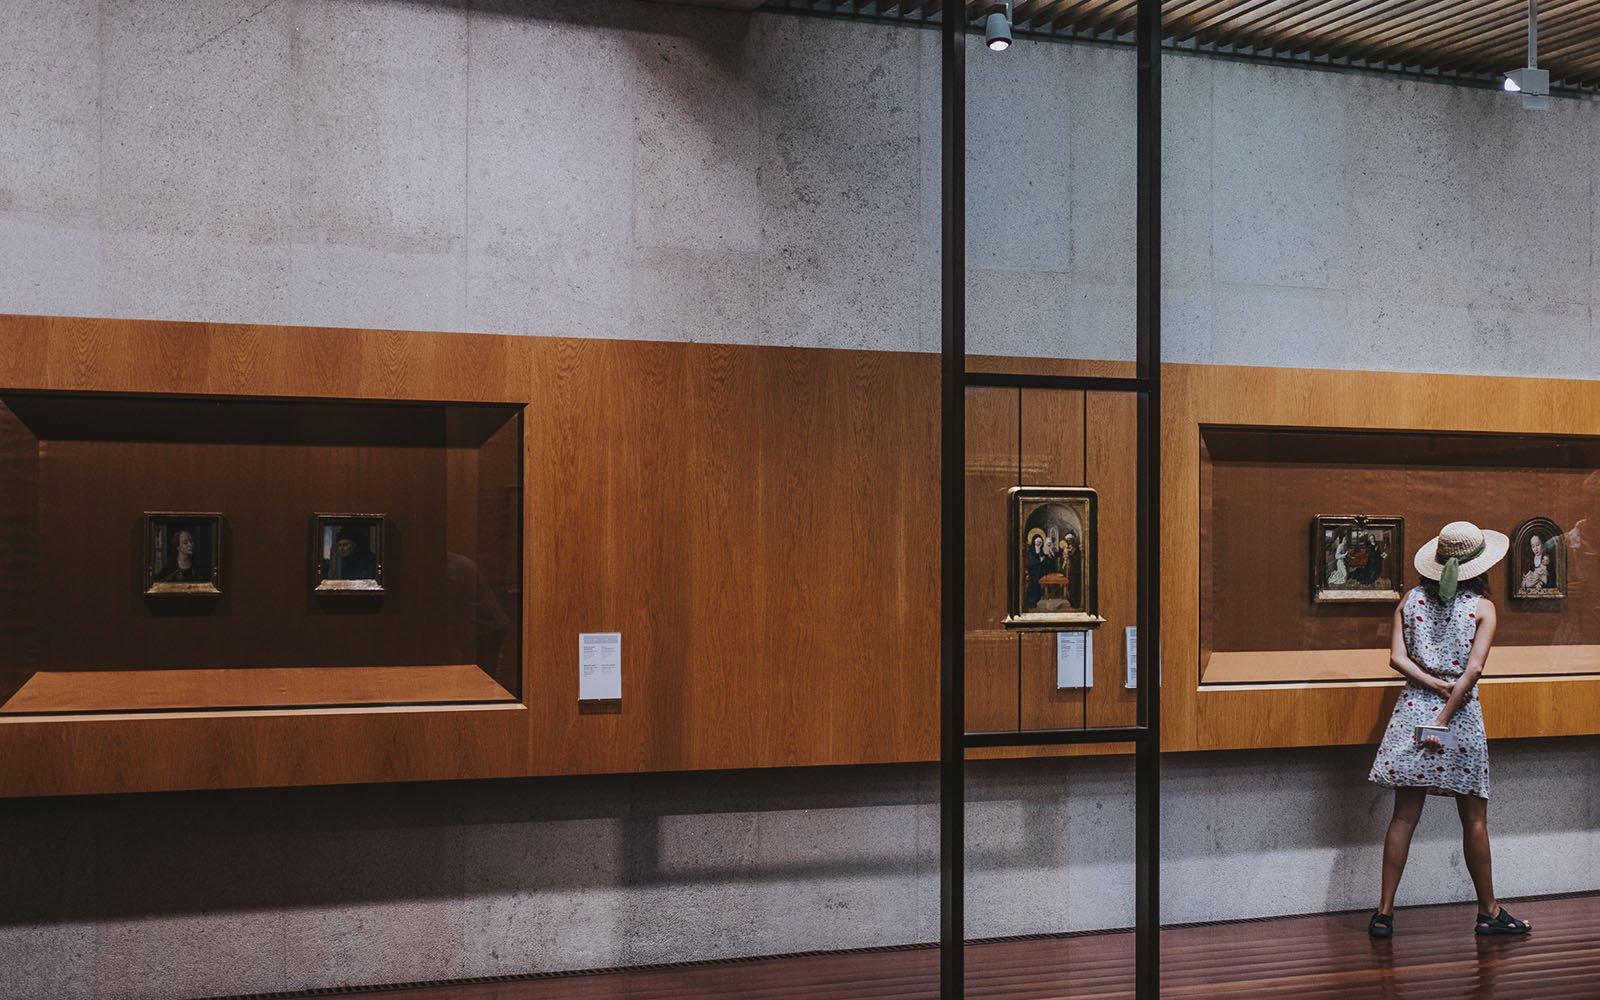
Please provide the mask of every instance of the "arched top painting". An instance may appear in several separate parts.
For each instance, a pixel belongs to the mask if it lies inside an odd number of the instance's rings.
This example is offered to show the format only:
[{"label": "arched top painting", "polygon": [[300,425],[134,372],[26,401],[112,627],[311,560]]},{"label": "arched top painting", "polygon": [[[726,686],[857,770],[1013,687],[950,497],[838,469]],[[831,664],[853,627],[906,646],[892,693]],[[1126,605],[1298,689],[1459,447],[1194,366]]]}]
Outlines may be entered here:
[{"label": "arched top painting", "polygon": [[1072,487],[1013,487],[1010,492],[1011,509],[1010,598],[1006,627],[1017,629],[1054,630],[1097,626],[1102,622],[1097,605],[1097,495],[1093,489]]},{"label": "arched top painting", "polygon": [[1565,534],[1554,521],[1546,517],[1533,517],[1521,523],[1512,535],[1510,553],[1511,597],[1522,600],[1557,600],[1566,598],[1567,582],[1567,550]]}]

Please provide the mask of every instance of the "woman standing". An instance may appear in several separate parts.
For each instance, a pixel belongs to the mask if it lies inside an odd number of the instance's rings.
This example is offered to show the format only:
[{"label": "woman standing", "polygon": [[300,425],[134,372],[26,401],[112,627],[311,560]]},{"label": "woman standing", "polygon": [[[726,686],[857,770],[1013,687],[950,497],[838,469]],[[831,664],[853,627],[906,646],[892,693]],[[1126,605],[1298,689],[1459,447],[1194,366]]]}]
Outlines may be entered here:
[{"label": "woman standing", "polygon": [[[1424,582],[1404,596],[1394,614],[1390,665],[1406,678],[1368,778],[1395,791],[1394,809],[1385,840],[1381,900],[1368,925],[1374,938],[1392,935],[1394,900],[1426,794],[1454,796],[1462,824],[1464,857],[1478,897],[1479,910],[1474,931],[1480,934],[1525,934],[1532,926],[1506,913],[1494,895],[1490,847],[1486,822],[1489,785],[1486,735],[1476,687],[1492,643],[1497,618],[1485,574],[1507,554],[1508,536],[1461,521],[1448,524],[1416,553],[1414,563]],[[1447,726],[1447,737],[1416,740],[1415,726]]]}]

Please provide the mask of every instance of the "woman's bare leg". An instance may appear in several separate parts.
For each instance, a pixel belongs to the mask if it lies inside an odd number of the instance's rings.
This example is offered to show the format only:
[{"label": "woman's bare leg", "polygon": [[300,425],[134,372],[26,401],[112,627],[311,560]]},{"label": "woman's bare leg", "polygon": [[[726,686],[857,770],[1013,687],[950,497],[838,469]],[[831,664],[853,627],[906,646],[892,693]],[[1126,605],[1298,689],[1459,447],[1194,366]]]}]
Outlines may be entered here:
[{"label": "woman's bare leg", "polygon": [[1394,809],[1385,840],[1382,874],[1382,889],[1378,912],[1385,914],[1393,914],[1395,896],[1408,857],[1410,844],[1427,795],[1422,789],[1401,788],[1395,790]]},{"label": "woman's bare leg", "polygon": [[1462,825],[1464,858],[1478,898],[1479,912],[1494,917],[1500,908],[1493,889],[1491,851],[1487,828],[1487,800],[1478,796],[1460,795],[1455,798]]}]

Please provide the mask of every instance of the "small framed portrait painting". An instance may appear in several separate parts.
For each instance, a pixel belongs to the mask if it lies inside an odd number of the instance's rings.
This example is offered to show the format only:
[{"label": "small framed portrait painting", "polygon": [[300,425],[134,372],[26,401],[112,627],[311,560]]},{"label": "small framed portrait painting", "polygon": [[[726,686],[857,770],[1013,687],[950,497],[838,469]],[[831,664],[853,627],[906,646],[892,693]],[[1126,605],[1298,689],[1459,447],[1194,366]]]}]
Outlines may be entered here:
[{"label": "small framed portrait painting", "polygon": [[221,594],[222,517],[221,513],[152,511],[143,514],[143,572],[144,594],[151,595],[196,596]]},{"label": "small framed portrait painting", "polygon": [[1554,521],[1546,517],[1533,517],[1522,522],[1512,534],[1510,552],[1511,596],[1516,599],[1531,600],[1557,600],[1566,598],[1567,582],[1567,550],[1565,534]]},{"label": "small framed portrait painting", "polygon": [[1011,523],[1009,562],[1009,605],[1005,626],[1014,629],[1057,630],[1098,626],[1105,620],[1097,612],[1097,495],[1093,489],[1070,487],[1013,487],[1009,494]]},{"label": "small framed portrait painting", "polygon": [[1317,603],[1396,602],[1403,594],[1404,518],[1394,516],[1347,515],[1319,515],[1312,520],[1312,600]]},{"label": "small framed portrait painting", "polygon": [[314,592],[340,594],[371,594],[385,592],[384,575],[386,514],[316,514],[313,519],[312,585]]}]

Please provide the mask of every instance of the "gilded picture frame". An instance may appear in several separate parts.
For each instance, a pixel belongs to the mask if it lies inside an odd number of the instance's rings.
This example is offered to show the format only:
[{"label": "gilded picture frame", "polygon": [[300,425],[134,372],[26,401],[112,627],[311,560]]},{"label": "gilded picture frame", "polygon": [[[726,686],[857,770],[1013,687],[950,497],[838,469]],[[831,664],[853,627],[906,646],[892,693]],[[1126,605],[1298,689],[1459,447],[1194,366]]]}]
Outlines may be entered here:
[{"label": "gilded picture frame", "polygon": [[1404,517],[1395,516],[1358,515],[1316,515],[1311,524],[1311,593],[1313,602],[1319,604],[1397,602],[1403,594],[1405,565]]},{"label": "gilded picture frame", "polygon": [[1099,626],[1104,620],[1098,612],[1098,495],[1093,489],[1078,487],[1019,486],[1009,490],[1008,614],[1003,623],[1010,629],[1054,631]]}]

